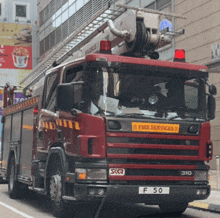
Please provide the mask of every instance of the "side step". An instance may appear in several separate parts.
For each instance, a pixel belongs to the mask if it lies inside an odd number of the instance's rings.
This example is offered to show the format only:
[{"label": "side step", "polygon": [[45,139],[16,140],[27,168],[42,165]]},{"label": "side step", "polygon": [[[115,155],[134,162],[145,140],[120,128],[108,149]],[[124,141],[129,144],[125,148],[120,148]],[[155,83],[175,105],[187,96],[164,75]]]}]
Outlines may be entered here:
[{"label": "side step", "polygon": [[45,195],[46,195],[46,193],[44,189],[45,188],[35,188],[31,189],[33,190],[40,194]]},{"label": "side step", "polygon": [[62,196],[63,200],[70,201],[76,201],[76,198],[71,196]]}]

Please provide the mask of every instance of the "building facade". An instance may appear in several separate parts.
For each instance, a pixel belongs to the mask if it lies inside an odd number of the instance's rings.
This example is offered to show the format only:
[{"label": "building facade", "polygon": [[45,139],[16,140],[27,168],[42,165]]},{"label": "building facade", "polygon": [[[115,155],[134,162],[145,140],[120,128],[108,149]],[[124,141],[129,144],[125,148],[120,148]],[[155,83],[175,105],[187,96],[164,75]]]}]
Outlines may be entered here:
[{"label": "building facade", "polygon": [[[37,35],[38,27],[37,20],[38,22],[37,4],[37,0],[0,0],[0,23],[2,23],[2,25],[12,24],[16,24],[21,27],[21,25],[26,26],[31,28],[32,40],[32,67],[35,67],[37,64],[38,52],[37,54],[38,46],[38,39]],[[18,34],[16,31],[15,29],[16,34]]]},{"label": "building facade", "polygon": [[210,71],[209,82],[210,84],[214,84],[217,88],[217,95],[215,96],[216,102],[216,117],[211,123],[211,138],[213,142],[214,148],[214,155],[213,160],[209,163],[212,169],[216,169],[216,155],[220,155],[220,89],[220,54],[219,50],[220,38],[220,22],[219,18],[220,10],[220,5],[218,0],[202,0],[198,1],[182,0],[175,0],[175,13],[184,15],[188,19],[176,19],[175,22],[176,29],[181,28],[185,28],[185,34],[175,39],[175,47],[185,49],[186,53],[186,61],[190,63],[197,64],[207,65]]},{"label": "building facade", "polygon": [[[37,64],[37,48],[38,44],[37,35],[38,27],[36,24],[38,19],[37,10],[37,0],[0,0],[0,64],[0,87],[1,85],[0,94],[0,120],[2,115],[3,103],[2,88],[7,82],[12,86],[16,86],[17,88],[15,96],[15,104],[25,99],[22,94],[22,90],[19,86],[22,79],[29,74],[32,70]],[[0,138],[1,136],[1,124],[0,126]]]},{"label": "building facade", "polygon": [[[75,31],[82,25],[88,21],[92,16],[108,4],[113,2],[113,0],[49,0],[38,0],[39,26],[39,62],[45,58],[52,50],[68,36]],[[159,10],[168,12],[172,12],[174,4],[172,0],[125,0],[123,1],[126,5]],[[166,48],[160,51],[161,55],[161,59],[170,59],[173,57],[173,53],[172,44]],[[170,28],[174,29],[172,25],[172,20],[170,20]]]},{"label": "building facade", "polygon": [[37,20],[38,16],[37,11],[37,0],[0,0],[0,22],[16,23],[15,22],[26,24],[24,23],[30,23],[34,25]]}]

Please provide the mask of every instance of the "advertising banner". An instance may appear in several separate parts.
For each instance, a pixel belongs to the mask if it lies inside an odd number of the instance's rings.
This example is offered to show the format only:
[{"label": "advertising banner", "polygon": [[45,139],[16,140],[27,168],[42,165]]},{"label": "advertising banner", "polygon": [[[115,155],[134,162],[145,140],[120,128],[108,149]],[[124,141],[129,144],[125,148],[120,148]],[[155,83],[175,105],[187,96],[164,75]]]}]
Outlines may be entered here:
[{"label": "advertising banner", "polygon": [[12,86],[18,86],[18,70],[12,69],[1,69],[0,67],[0,86],[5,86],[6,83],[8,83]]},{"label": "advertising banner", "polygon": [[[4,85],[4,83],[5,85],[8,81],[11,86],[17,86],[17,90],[15,91],[14,102],[14,103],[18,103],[26,99],[22,94],[22,87],[19,86],[21,80],[28,75],[31,71],[32,70],[26,70],[22,69],[18,70],[12,69],[0,69],[0,74],[1,76],[0,83]],[[0,95],[0,115],[2,115],[3,105],[3,97],[1,93]],[[25,84],[24,85],[25,87]]]},{"label": "advertising banner", "polygon": [[[15,105],[17,103],[19,103],[27,99],[28,98],[24,97],[22,93],[16,93],[14,97],[14,101]],[[0,94],[0,116],[2,116],[3,108],[3,96],[4,95]],[[1,128],[0,130],[1,132]]]},{"label": "advertising banner", "polygon": [[[20,81],[31,72],[32,68],[32,25],[27,24],[7,23],[0,23],[0,85],[2,90],[6,83],[8,83],[12,86],[16,86],[17,88],[14,98],[14,103],[18,103],[26,99],[22,94],[22,87],[20,87]],[[0,93],[0,116],[2,115],[3,103],[3,97]]]},{"label": "advertising banner", "polygon": [[0,23],[0,69],[32,69],[32,27],[31,25],[12,23]]},{"label": "advertising banner", "polygon": [[28,98],[24,97],[22,93],[16,93],[14,99],[14,103],[16,103],[14,104],[19,103],[27,99]]},{"label": "advertising banner", "polygon": [[23,24],[11,23],[0,23],[0,45],[17,46],[28,47],[32,47],[32,25]]},{"label": "advertising banner", "polygon": [[7,46],[1,45],[0,50],[0,70],[1,68],[10,69],[20,69],[18,68],[32,69],[32,48],[30,47],[19,47]]}]

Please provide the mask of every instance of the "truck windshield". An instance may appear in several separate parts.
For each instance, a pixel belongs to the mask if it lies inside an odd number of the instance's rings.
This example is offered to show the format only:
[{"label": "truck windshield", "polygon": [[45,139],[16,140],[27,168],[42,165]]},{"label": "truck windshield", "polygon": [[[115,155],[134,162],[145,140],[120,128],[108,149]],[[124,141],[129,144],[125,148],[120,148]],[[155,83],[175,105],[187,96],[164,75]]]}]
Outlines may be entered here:
[{"label": "truck windshield", "polygon": [[107,116],[145,118],[155,119],[186,120],[200,121],[205,119],[205,106],[206,102],[205,97],[205,83],[198,77],[189,77],[185,76],[179,77],[174,77],[165,72],[164,74],[141,72],[137,73],[117,70],[103,68],[101,69],[95,69],[89,76],[90,97],[91,101],[90,109],[90,113],[94,115]]}]

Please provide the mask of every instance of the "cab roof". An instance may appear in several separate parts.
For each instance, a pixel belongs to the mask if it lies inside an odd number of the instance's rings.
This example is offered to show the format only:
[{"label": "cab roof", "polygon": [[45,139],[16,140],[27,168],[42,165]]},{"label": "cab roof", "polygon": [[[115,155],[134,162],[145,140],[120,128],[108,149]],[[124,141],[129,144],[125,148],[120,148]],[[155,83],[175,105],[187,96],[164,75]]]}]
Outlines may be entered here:
[{"label": "cab roof", "polygon": [[168,61],[156,60],[141,58],[130,57],[113,55],[111,54],[90,54],[86,56],[85,61],[93,61],[102,60],[106,59],[109,62],[118,62],[130,64],[145,65],[151,66],[154,67],[159,67],[170,68],[186,70],[197,71],[204,72],[208,72],[208,68],[206,66],[193,64],[188,63],[184,62],[174,62]]}]

